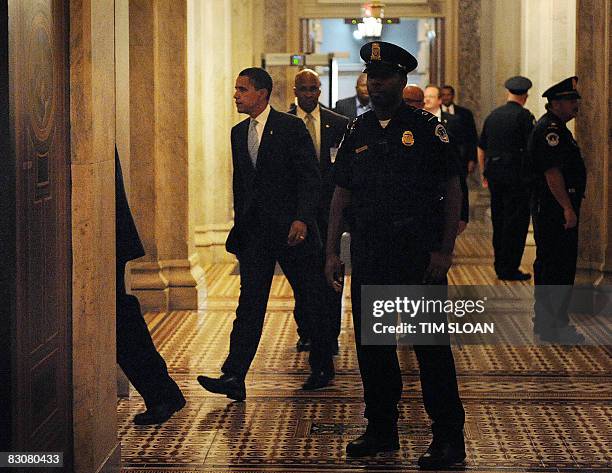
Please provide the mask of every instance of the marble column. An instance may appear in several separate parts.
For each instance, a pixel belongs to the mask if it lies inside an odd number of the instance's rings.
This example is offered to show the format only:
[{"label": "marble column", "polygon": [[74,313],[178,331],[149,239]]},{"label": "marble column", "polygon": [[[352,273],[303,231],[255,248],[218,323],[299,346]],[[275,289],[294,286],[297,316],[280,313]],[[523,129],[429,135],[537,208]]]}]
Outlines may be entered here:
[{"label": "marble column", "polygon": [[547,100],[541,96],[546,89],[555,83],[574,74],[575,70],[576,20],[576,0],[522,0],[521,6],[522,30],[521,53],[521,73],[533,81],[528,106],[537,119],[545,113],[544,106]]},{"label": "marble column", "polygon": [[[236,112],[233,98],[235,79],[239,72],[245,68],[260,65],[261,53],[266,45],[276,41],[264,26],[265,8],[271,8],[266,0],[224,0],[216,2],[214,12],[199,0],[189,0],[187,4],[188,92],[189,202],[189,232],[194,235],[195,248],[202,262],[236,262],[235,257],[225,251],[225,241],[233,223],[232,171],[230,141],[230,131],[233,125],[247,117]],[[276,101],[282,104],[281,84],[275,82]]]},{"label": "marble column", "polygon": [[612,211],[610,204],[612,200],[612,188],[610,180],[612,149],[612,103],[610,99],[610,79],[612,71],[612,7],[608,0],[577,0],[576,73],[579,77],[578,88],[582,97],[579,114],[576,120],[576,139],[581,148],[588,170],[587,193],[582,206],[579,251],[579,267],[583,270],[579,276],[600,285],[612,283]]},{"label": "marble column", "polygon": [[140,261],[133,263],[131,274],[131,288],[145,309],[196,309],[205,292],[204,275],[196,252],[190,252],[189,215],[189,168],[187,102],[187,0],[171,1],[131,0],[129,5],[130,65],[130,173],[132,209],[147,255]]},{"label": "marble column", "polygon": [[72,312],[74,471],[78,473],[105,472],[120,472],[120,445],[117,439],[115,333],[115,246],[114,203],[115,81],[113,28],[114,14],[113,2],[101,0],[75,0],[70,2],[70,100],[72,196],[72,255],[73,259]]}]

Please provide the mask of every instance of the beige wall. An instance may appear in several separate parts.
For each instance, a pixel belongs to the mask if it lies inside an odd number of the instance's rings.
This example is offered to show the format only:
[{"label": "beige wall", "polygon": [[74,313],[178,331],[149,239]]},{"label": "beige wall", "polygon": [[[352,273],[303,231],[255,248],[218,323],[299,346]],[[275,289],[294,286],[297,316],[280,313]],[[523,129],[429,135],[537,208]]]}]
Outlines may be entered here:
[{"label": "beige wall", "polygon": [[70,1],[70,112],[71,130],[73,294],[72,304],[73,356],[73,416],[75,473],[93,473],[104,467],[106,471],[119,472],[120,451],[117,436],[116,403],[115,316],[115,280],[114,171],[115,105],[114,30],[108,26],[114,23],[113,3],[101,0]]}]

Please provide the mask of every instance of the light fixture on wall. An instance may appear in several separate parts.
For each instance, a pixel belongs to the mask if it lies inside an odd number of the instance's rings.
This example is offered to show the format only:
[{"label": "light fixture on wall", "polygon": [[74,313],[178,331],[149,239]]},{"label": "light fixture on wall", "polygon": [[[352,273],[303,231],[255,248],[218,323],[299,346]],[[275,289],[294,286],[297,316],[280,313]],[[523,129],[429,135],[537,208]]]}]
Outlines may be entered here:
[{"label": "light fixture on wall", "polygon": [[364,4],[361,9],[362,17],[360,18],[355,18],[345,19],[345,23],[349,23],[357,26],[357,29],[353,33],[354,38],[358,40],[365,38],[379,38],[382,33],[382,28],[383,24],[399,23],[399,18],[384,18],[384,4],[377,0],[373,0]]}]

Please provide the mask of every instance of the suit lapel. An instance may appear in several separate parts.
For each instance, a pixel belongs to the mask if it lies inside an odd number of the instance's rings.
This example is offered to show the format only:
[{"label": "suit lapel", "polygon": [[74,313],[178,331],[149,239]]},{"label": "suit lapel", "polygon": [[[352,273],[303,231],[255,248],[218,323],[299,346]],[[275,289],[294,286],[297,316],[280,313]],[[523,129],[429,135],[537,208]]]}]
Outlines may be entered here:
[{"label": "suit lapel", "polygon": [[258,151],[257,163],[256,164],[257,168],[260,168],[261,165],[265,160],[267,156],[267,150],[272,139],[274,133],[276,113],[278,113],[272,108],[271,108],[261,139]]}]

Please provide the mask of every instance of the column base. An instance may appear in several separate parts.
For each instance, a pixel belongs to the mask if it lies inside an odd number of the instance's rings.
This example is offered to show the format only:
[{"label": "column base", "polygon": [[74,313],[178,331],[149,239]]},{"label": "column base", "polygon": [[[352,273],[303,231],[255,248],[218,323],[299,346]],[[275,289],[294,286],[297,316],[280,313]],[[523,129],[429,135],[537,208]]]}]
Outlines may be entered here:
[{"label": "column base", "polygon": [[189,259],[173,260],[160,260],[156,262],[134,263],[131,268],[131,293],[138,298],[143,310],[197,310],[203,304],[206,297],[205,273],[199,264],[198,254],[194,254]]},{"label": "column base", "polygon": [[210,263],[236,263],[236,257],[225,250],[225,242],[229,232],[233,226],[233,222],[229,222],[222,224],[215,224],[198,226],[195,230],[195,245],[201,262]]}]

